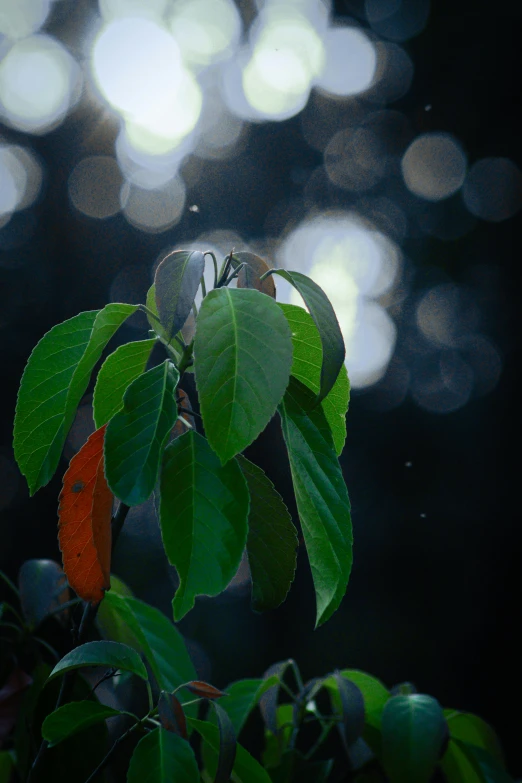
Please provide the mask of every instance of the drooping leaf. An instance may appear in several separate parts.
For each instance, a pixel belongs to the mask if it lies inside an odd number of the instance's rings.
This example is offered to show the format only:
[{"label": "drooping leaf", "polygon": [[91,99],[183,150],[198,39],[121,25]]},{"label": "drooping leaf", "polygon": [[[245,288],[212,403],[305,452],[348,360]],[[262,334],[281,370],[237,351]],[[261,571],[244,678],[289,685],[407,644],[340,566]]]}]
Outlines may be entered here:
[{"label": "drooping leaf", "polygon": [[123,400],[123,409],[114,416],[107,426],[105,441],[105,470],[109,487],[120,500],[130,506],[138,505],[146,501],[152,492],[156,483],[163,448],[177,417],[175,390],[179,377],[177,369],[168,359],[163,363],[142,374],[127,388]]},{"label": "drooping leaf", "polygon": [[57,745],[68,737],[81,731],[96,723],[102,722],[109,718],[131,713],[122,712],[94,701],[77,701],[63,705],[46,717],[42,725],[42,737],[49,742],[50,746]]},{"label": "drooping leaf", "polygon": [[226,695],[220,703],[223,708],[228,714],[237,736],[239,735],[249,715],[259,702],[261,698],[267,690],[278,683],[278,679],[275,675],[266,679],[246,679],[237,681],[226,687]]},{"label": "drooping leaf", "polygon": [[292,378],[282,403],[279,407],[284,437],[288,452],[296,501],[314,582],[317,604],[316,627],[325,622],[338,607],[345,593],[352,564],[352,530],[349,498],[334,447],[331,432],[321,407],[312,408],[313,393],[296,379]]},{"label": "drooping leaf", "polygon": [[91,435],[79,452],[71,459],[69,467],[63,478],[63,486],[59,498],[59,544],[63,560],[63,567],[70,585],[83,600],[98,603],[102,600],[104,591],[110,589],[111,529],[113,498],[106,481],[104,471],[103,447],[105,426]]},{"label": "drooping leaf", "polygon": [[174,693],[168,693],[162,690],[158,702],[158,713],[162,727],[167,730],[177,734],[184,739],[188,739],[186,720],[182,705]]},{"label": "drooping leaf", "polygon": [[64,656],[56,665],[49,676],[49,680],[73,670],[86,666],[103,666],[131,672],[147,681],[147,671],[140,657],[136,651],[127,645],[110,641],[94,641],[79,646]]},{"label": "drooping leaf", "polygon": [[146,734],[138,743],[130,760],[126,783],[174,783],[199,783],[200,779],[197,763],[192,749],[187,741],[174,733],[159,727]]},{"label": "drooping leaf", "polygon": [[447,727],[442,709],[434,698],[421,694],[390,697],[384,708],[381,721],[383,765],[391,783],[426,783],[430,781],[439,760],[444,741],[447,735]]},{"label": "drooping leaf", "polygon": [[223,591],[237,571],[246,542],[249,501],[248,488],[236,460],[222,465],[204,437],[194,432],[188,432],[169,444],[164,453],[160,482],[160,524],[165,551],[170,562],[178,571],[180,583],[173,600],[174,619],[179,620],[193,607],[196,595],[214,596]]},{"label": "drooping leaf", "polygon": [[292,348],[290,330],[284,316],[275,301],[255,290],[221,288],[211,291],[203,301],[197,321],[194,356],[196,380],[205,431],[210,444],[223,464],[247,447],[264,429],[275,412],[288,384],[292,359]]},{"label": "drooping leaf", "polygon": [[294,286],[303,299],[319,332],[322,348],[322,360],[319,392],[314,402],[318,404],[327,396],[333,387],[344,363],[345,355],[345,345],[336,315],[330,302],[323,290],[312,279],[301,273],[278,269],[272,272],[278,274]]},{"label": "drooping leaf", "polygon": [[219,734],[219,748],[217,768],[214,774],[214,783],[228,783],[232,773],[237,750],[237,741],[235,732],[229,716],[226,712],[219,704],[212,702],[212,707],[216,716]]},{"label": "drooping leaf", "polygon": [[30,356],[21,381],[16,408],[13,443],[16,460],[22,473],[26,477],[31,495],[50,481],[57,467],[65,440],[74,419],[77,407],[87,388],[92,370],[99,359],[105,346],[122,323],[137,309],[137,305],[109,304],[101,310],[82,313],[52,328],[37,344]]},{"label": "drooping leaf", "polygon": [[161,611],[136,598],[119,595],[110,590],[106,595],[101,606],[112,613],[113,618],[120,621],[114,624],[114,635],[110,637],[115,641],[127,643],[139,652],[144,654],[159,686],[162,690],[171,691],[183,683],[195,679],[196,675],[192,662],[187,652],[183,638],[177,629]]},{"label": "drooping leaf", "polygon": [[275,299],[276,295],[275,283],[272,275],[260,281],[261,275],[265,274],[270,268],[268,264],[259,256],[250,252],[241,251],[234,253],[234,259],[238,265],[243,263],[246,264],[239,272],[237,279],[237,288],[253,288]]},{"label": "drooping leaf", "polygon": [[451,737],[483,749],[495,758],[502,768],[505,764],[502,749],[499,741],[492,727],[479,717],[470,713],[460,712],[453,710],[445,710],[444,712]]},{"label": "drooping leaf", "polygon": [[284,601],[293,581],[296,567],[297,534],[290,515],[281,497],[262,469],[252,463],[242,455],[238,455],[237,459],[247,483],[250,495],[249,528],[247,542],[247,551],[252,580],[252,602],[254,610],[263,611],[277,607]]},{"label": "drooping leaf", "polygon": [[[288,321],[292,333],[293,351],[292,375],[312,390],[315,394],[319,394],[323,351],[319,333],[313,319],[307,311],[300,307],[278,303]],[[348,410],[350,394],[350,387],[346,367],[344,363],[331,390],[321,403],[322,408],[331,430],[337,455],[341,454],[346,438],[346,414]]]},{"label": "drooping leaf", "polygon": [[[25,561],[21,566],[18,577],[18,582],[20,593],[20,600],[23,613],[29,627],[34,629],[52,612],[68,601],[70,597],[70,593],[65,575],[61,567],[55,561],[47,559],[31,559]],[[56,616],[67,622],[67,612],[65,610]]]},{"label": "drooping leaf", "polygon": [[144,372],[148,359],[157,340],[150,339],[142,341],[127,343],[119,347],[111,354],[107,358],[99,371],[93,397],[93,414],[96,427],[100,427],[107,423],[123,406],[123,396],[128,386],[139,376]]},{"label": "drooping leaf", "polygon": [[274,714],[274,726],[277,732],[272,732],[269,728],[265,728],[265,747],[262,756],[262,760],[265,767],[271,770],[281,764],[283,755],[286,751],[293,732],[293,714],[294,710],[292,704],[280,704],[277,708]]},{"label": "drooping leaf", "polygon": [[[236,755],[233,767],[233,779],[239,783],[271,783],[270,777],[260,764],[238,743],[236,747]],[[220,745],[220,737],[218,727],[208,722],[190,718],[187,722],[200,734],[212,753],[205,756],[211,762],[212,766],[210,770],[210,774],[215,774]]]},{"label": "drooping leaf", "polygon": [[363,695],[365,711],[365,722],[380,730],[382,712],[390,696],[389,690],[377,679],[363,671],[346,669],[341,671],[342,676],[357,686]]},{"label": "drooping leaf", "polygon": [[192,693],[201,698],[212,700],[219,698],[227,694],[208,683],[198,680],[194,680],[189,682],[185,683],[185,687]]},{"label": "drooping leaf", "polygon": [[264,681],[273,681],[274,676],[276,679],[275,683],[266,689],[259,701],[260,710],[267,729],[275,735],[278,730],[277,714],[278,706],[277,705],[280,687],[280,683],[283,679],[287,671],[293,671],[295,677],[299,684],[300,676],[296,663],[293,659],[288,659],[272,665],[264,672]]},{"label": "drooping leaf", "polygon": [[348,749],[362,736],[365,722],[365,705],[362,693],[358,687],[352,682],[342,676],[340,672],[334,672],[333,679],[339,696],[340,710],[342,721],[339,728],[345,748]]},{"label": "drooping leaf", "polygon": [[205,261],[203,253],[199,251],[173,251],[166,256],[157,267],[154,280],[156,304],[161,323],[169,339],[182,328],[191,310],[204,270]]}]

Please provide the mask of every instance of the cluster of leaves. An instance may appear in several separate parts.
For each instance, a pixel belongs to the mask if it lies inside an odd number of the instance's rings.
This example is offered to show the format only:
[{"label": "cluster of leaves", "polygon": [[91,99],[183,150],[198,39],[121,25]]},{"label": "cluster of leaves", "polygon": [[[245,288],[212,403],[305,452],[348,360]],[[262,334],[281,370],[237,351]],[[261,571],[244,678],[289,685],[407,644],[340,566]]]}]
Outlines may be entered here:
[{"label": "cluster of leaves", "polygon": [[[246,547],[253,581],[253,605],[260,611],[282,603],[295,575],[297,533],[282,499],[262,470],[242,455],[278,411],[288,451],[300,521],[314,579],[317,601],[317,625],[325,622],[338,607],[346,590],[352,559],[352,536],[349,499],[337,458],[344,444],[349,387],[344,361],[344,343],[333,308],[321,288],[301,273],[270,269],[261,258],[249,253],[229,254],[218,273],[215,256],[197,251],[174,251],[159,264],[145,305],[111,304],[98,311],[81,313],[47,332],[31,354],[20,385],[14,428],[14,454],[33,494],[54,474],[77,407],[106,345],[122,323],[139,308],[146,312],[152,328],[152,338],[122,345],[107,357],[97,376],[93,400],[96,431],[73,459],[64,477],[59,509],[59,541],[68,582],[82,599],[98,604],[110,586],[111,520],[113,497],[129,508],[143,503],[155,492],[165,553],[181,579],[173,601],[174,619],[179,620],[193,607],[196,595],[216,596],[231,582]],[[283,276],[300,293],[309,310],[275,302],[275,274]],[[204,435],[195,426],[191,402],[179,386],[180,378],[193,371]],[[214,260],[214,289],[207,294],[203,275],[206,257]],[[159,342],[165,347],[166,359],[147,370],[151,350]],[[198,314],[194,301],[200,285],[204,297]],[[237,288],[228,286],[237,277]]]},{"label": "cluster of leaves", "polygon": [[[181,634],[165,615],[134,597],[126,586],[113,577],[114,585],[100,606],[96,621],[102,639],[79,645],[51,667],[40,662],[31,679],[19,669],[0,690],[0,715],[11,705],[10,716],[19,724],[13,751],[0,751],[0,783],[10,783],[14,769],[24,781],[27,768],[26,746],[41,732],[49,748],[42,779],[100,781],[120,743],[133,741],[133,750],[127,773],[127,783],[140,783],[144,779],[160,783],[295,783],[326,783],[332,781],[422,783],[443,779],[449,783],[511,783],[497,738],[490,726],[473,714],[443,709],[434,698],[419,693],[407,682],[390,690],[375,678],[359,670],[340,670],[304,683],[293,659],[270,666],[263,678],[238,680],[222,691],[198,679]],[[71,610],[60,567],[50,561],[30,561],[22,567],[17,593],[22,618],[14,607],[9,608],[25,630],[33,633],[49,614],[59,618]],[[54,710],[47,694],[65,676],[99,666],[102,675],[92,689],[79,676],[72,700]],[[141,718],[133,709],[121,708],[121,679],[144,683],[150,698]],[[256,711],[263,721],[264,749],[258,761],[241,741],[246,726],[256,725]],[[102,682],[112,683],[110,706],[97,700],[96,687]],[[111,746],[107,740],[106,723],[118,727],[118,740]],[[80,770],[73,762],[83,744],[89,748]]]}]

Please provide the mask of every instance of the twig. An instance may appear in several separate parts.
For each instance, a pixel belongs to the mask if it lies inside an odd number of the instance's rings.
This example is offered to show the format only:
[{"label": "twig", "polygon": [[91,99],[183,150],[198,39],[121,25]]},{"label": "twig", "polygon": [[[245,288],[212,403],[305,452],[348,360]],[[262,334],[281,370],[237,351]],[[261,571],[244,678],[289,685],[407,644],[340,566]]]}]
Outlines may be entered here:
[{"label": "twig", "polygon": [[101,772],[105,769],[120,743],[124,741],[132,732],[142,725],[141,720],[134,724],[119,737],[114,743],[100,763],[84,783],[92,783],[98,775]]}]

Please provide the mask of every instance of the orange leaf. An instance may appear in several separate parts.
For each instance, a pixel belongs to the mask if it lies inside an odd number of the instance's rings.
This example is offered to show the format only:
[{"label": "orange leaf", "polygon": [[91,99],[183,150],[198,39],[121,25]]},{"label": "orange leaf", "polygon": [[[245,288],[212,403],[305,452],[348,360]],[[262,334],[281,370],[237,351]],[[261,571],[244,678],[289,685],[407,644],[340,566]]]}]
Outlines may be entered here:
[{"label": "orange leaf", "polygon": [[[182,389],[178,388],[176,392],[178,401],[178,406],[192,412],[192,407],[188,395]],[[178,417],[172,431],[172,438],[175,439],[189,430]],[[180,415],[189,422],[193,429],[196,429],[194,417],[183,411]]]},{"label": "orange leaf", "polygon": [[212,700],[228,694],[203,681],[191,681],[184,684],[185,688],[200,697]]},{"label": "orange leaf", "polygon": [[59,544],[63,560],[63,568],[70,585],[81,598],[95,604],[101,602],[105,590],[110,589],[111,523],[113,499],[104,475],[103,447],[106,424],[91,435],[79,452],[72,458],[63,479],[63,487],[59,497]]}]

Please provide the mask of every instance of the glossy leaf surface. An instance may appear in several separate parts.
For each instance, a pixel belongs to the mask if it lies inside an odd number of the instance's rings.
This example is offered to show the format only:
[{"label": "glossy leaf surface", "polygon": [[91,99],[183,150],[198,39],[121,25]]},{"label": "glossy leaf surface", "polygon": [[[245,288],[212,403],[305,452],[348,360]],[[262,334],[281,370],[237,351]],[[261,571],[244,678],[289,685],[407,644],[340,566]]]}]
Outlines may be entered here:
[{"label": "glossy leaf surface", "polygon": [[173,600],[174,619],[179,620],[193,607],[196,595],[217,595],[226,587],[237,571],[246,542],[249,501],[248,489],[240,468],[235,459],[223,466],[204,437],[194,432],[188,432],[169,444],[165,450],[160,482],[160,520],[163,542],[169,562],[176,567],[180,578],[180,584]]},{"label": "glossy leaf surface", "polygon": [[127,388],[123,400],[123,409],[113,417],[107,426],[105,442],[105,469],[109,487],[120,500],[130,506],[138,505],[146,501],[155,487],[164,445],[177,417],[175,390],[179,377],[178,371],[170,361],[166,361],[142,374]]},{"label": "glossy leaf surface", "polygon": [[227,713],[238,736],[245,723],[249,715],[259,702],[266,691],[279,681],[276,677],[265,679],[244,679],[230,684],[226,689],[226,695],[220,703]]},{"label": "glossy leaf surface", "polygon": [[[240,783],[271,783],[270,777],[260,764],[239,744],[237,744],[236,752],[236,756],[233,768],[233,778],[235,782]],[[217,767],[217,760],[220,746],[219,731],[217,727],[209,722],[193,719],[189,719],[189,723],[202,737],[205,742],[213,753],[206,756],[213,764],[212,774]]]},{"label": "glossy leaf surface", "polygon": [[99,428],[105,424],[122,408],[124,394],[128,386],[139,376],[144,372],[148,359],[157,340],[151,339],[127,343],[119,347],[111,354],[107,358],[99,371],[93,397],[93,414],[96,427]]},{"label": "glossy leaf surface", "polygon": [[14,447],[15,457],[21,472],[26,477],[31,495],[47,484],[56,470],[65,440],[74,419],[77,407],[87,388],[92,371],[107,343],[122,323],[137,309],[137,305],[109,304],[101,310],[84,312],[54,327],[37,344],[30,356],[22,378],[18,395],[14,427]]},{"label": "glossy leaf surface", "polygon": [[111,521],[113,497],[105,480],[103,450],[105,426],[91,435],[79,452],[71,459],[69,467],[63,478],[63,486],[59,498],[58,515],[59,519],[58,538],[63,561],[63,567],[70,585],[83,600],[98,603],[102,600],[104,593],[110,586],[111,532]]},{"label": "glossy leaf surface", "polygon": [[320,389],[314,404],[321,402],[329,393],[333,387],[344,363],[345,355],[345,349],[344,342],[337,318],[330,302],[325,293],[312,279],[301,273],[279,269],[274,271],[294,286],[302,297],[319,332],[322,348],[322,362],[320,376]]},{"label": "glossy leaf surface", "polygon": [[145,680],[147,679],[147,671],[137,652],[128,646],[120,643],[109,641],[94,641],[82,645],[74,649],[63,657],[56,665],[50,674],[49,679],[76,669],[86,666],[102,666],[119,669],[133,673]]},{"label": "glossy leaf surface", "polygon": [[[279,303],[292,331],[293,352],[292,375],[312,390],[315,394],[319,394],[323,351],[319,333],[313,319],[307,311],[300,307]],[[331,430],[337,455],[341,454],[346,438],[346,414],[348,410],[350,394],[350,387],[346,367],[343,363],[332,389],[322,401],[321,405]]]},{"label": "glossy leaf surface", "polygon": [[223,464],[252,443],[269,422],[282,398],[289,380],[292,357],[291,335],[286,319],[275,301],[255,290],[221,288],[210,292],[203,301],[197,323],[194,354],[196,379],[205,431],[210,444]]},{"label": "glossy leaf surface", "polygon": [[296,379],[292,378],[283,402],[279,407],[285,441],[287,446],[295,495],[314,582],[317,604],[316,627],[325,622],[338,607],[345,593],[352,564],[352,529],[349,498],[334,447],[331,432],[321,407],[312,409],[313,393]]},{"label": "glossy leaf surface", "polygon": [[242,455],[238,455],[237,459],[247,483],[250,496],[250,507],[248,521],[249,528],[247,542],[247,551],[252,580],[252,602],[254,610],[263,611],[277,607],[284,601],[293,581],[296,567],[297,533],[288,510],[281,497],[262,469],[253,464]]},{"label": "glossy leaf surface", "polygon": [[197,763],[192,749],[187,741],[176,734],[159,727],[147,734],[139,741],[131,758],[127,776],[127,783],[175,783],[199,783],[200,779]]},{"label": "glossy leaf surface", "polygon": [[42,737],[49,742],[50,746],[56,745],[64,740],[96,723],[101,722],[109,718],[121,715],[121,711],[117,710],[94,701],[76,701],[63,705],[46,717],[42,725]]}]

